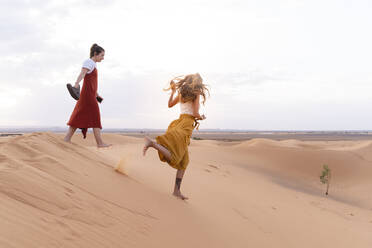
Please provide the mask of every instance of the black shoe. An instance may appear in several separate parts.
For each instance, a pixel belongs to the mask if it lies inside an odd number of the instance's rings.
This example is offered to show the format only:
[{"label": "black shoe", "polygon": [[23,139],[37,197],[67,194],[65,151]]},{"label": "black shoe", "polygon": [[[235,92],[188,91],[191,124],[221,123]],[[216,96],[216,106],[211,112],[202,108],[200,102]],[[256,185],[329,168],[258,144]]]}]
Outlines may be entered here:
[{"label": "black shoe", "polygon": [[67,88],[70,94],[75,100],[79,100],[80,94],[80,85],[79,88],[77,88],[73,87],[69,82],[67,85]]}]

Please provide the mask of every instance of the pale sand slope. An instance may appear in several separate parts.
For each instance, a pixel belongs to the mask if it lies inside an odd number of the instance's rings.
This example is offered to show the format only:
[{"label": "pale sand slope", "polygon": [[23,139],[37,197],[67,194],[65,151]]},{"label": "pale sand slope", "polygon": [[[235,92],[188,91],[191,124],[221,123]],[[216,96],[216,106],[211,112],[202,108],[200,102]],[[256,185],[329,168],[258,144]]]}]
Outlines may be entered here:
[{"label": "pale sand slope", "polygon": [[[171,196],[176,170],[159,161],[155,150],[150,150],[145,158],[141,156],[142,139],[112,134],[103,134],[105,141],[113,143],[114,147],[102,150],[96,149],[91,133],[85,141],[78,133],[73,140],[73,144],[67,144],[62,141],[63,136],[50,133],[33,133],[21,137],[0,139],[0,247],[214,247],[368,247],[372,247],[372,141],[325,142],[275,141],[259,139],[238,143],[231,143],[212,141],[192,141],[190,148],[191,161],[182,186],[183,192],[191,198],[186,203]],[[333,175],[329,198],[323,197],[324,187],[318,180],[323,163],[330,165]],[[115,172],[114,168],[122,157],[126,175]]]}]

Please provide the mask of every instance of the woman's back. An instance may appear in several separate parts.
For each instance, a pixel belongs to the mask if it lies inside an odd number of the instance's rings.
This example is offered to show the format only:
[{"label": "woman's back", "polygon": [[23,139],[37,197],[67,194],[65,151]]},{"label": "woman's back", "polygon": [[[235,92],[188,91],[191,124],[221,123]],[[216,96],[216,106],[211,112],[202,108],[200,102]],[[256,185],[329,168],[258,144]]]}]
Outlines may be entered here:
[{"label": "woman's back", "polygon": [[181,114],[186,114],[193,115],[193,103],[192,101],[182,102],[182,99],[180,102],[180,106]]}]

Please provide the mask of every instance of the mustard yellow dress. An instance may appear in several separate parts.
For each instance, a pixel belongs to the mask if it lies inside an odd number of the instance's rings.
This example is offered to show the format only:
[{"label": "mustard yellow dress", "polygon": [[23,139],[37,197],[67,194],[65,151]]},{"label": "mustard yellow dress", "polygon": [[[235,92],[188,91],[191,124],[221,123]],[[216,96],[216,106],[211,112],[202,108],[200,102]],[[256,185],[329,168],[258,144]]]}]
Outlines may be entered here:
[{"label": "mustard yellow dress", "polygon": [[179,119],[172,121],[169,126],[165,134],[157,137],[156,138],[157,143],[160,144],[169,150],[172,156],[170,161],[167,161],[163,154],[158,152],[159,157],[161,161],[166,162],[172,167],[176,169],[185,170],[189,162],[189,158],[188,147],[193,130],[199,122],[196,122],[195,117],[189,114],[181,114]]}]

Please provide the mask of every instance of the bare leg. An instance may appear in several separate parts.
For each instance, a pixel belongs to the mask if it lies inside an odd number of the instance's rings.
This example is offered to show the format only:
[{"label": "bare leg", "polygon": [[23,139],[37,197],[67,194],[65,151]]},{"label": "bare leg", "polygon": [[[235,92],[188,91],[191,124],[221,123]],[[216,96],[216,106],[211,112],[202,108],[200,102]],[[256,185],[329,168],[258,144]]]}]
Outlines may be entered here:
[{"label": "bare leg", "polygon": [[71,143],[71,139],[73,135],[77,128],[75,127],[73,127],[69,126],[69,129],[64,139],[65,142]]},{"label": "bare leg", "polygon": [[171,154],[169,150],[163,146],[150,139],[149,137],[145,136],[145,144],[143,150],[143,154],[145,157],[146,152],[150,146],[157,150],[162,154],[164,155],[167,161],[170,161],[171,159]]},{"label": "bare leg", "polygon": [[181,184],[185,171],[186,170],[177,170],[176,179],[174,189],[173,195],[183,200],[187,200],[189,198],[185,196],[183,195],[182,195],[180,190]]},{"label": "bare leg", "polygon": [[113,145],[111,144],[105,144],[102,139],[101,137],[101,133],[100,128],[93,128],[93,130],[94,136],[96,140],[97,146],[99,148],[109,147]]},{"label": "bare leg", "polygon": [[[171,160],[171,152],[166,148],[154,141],[149,138],[150,137],[145,136],[145,144],[143,150],[143,155],[145,156],[147,150],[151,147],[155,149],[165,156],[164,157],[169,161]],[[175,185],[173,195],[183,200],[187,200],[188,198],[181,194],[180,188],[183,176],[184,176],[185,170],[177,170]]]}]

